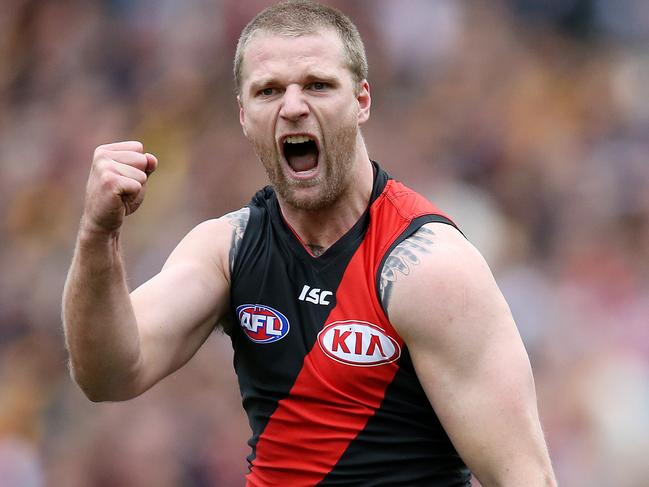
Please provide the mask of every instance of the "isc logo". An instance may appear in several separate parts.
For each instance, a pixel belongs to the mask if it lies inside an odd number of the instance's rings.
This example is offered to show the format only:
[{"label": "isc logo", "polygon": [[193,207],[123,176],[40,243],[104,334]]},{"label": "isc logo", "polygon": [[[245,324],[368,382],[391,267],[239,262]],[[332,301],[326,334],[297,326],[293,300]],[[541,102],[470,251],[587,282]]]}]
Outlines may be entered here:
[{"label": "isc logo", "polygon": [[326,305],[330,305],[329,297],[334,294],[330,291],[325,291],[318,288],[311,288],[308,285],[304,285],[298,299],[302,301],[306,301],[315,304]]},{"label": "isc logo", "polygon": [[237,307],[236,311],[241,327],[250,340],[257,343],[270,343],[280,340],[288,334],[290,328],[288,320],[282,313],[268,306],[260,305],[245,304]]},{"label": "isc logo", "polygon": [[376,325],[361,321],[349,320],[335,322],[328,325],[318,334],[318,341],[321,348],[329,357],[344,364],[356,366],[375,366],[392,362],[399,358],[401,351],[397,342]]}]

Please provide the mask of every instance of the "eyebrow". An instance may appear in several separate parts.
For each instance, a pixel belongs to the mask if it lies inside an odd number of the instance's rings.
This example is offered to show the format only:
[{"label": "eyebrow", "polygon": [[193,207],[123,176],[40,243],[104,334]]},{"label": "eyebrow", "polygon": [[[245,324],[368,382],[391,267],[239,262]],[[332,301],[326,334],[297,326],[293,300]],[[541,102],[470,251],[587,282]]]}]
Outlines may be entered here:
[{"label": "eyebrow", "polygon": [[[320,81],[332,84],[335,84],[339,82],[339,78],[337,76],[316,71],[309,73],[302,78],[299,82],[306,83]],[[279,84],[281,84],[279,80],[274,77],[269,77],[267,78],[263,78],[251,82],[249,90],[252,94],[264,87]]]},{"label": "eyebrow", "polygon": [[305,77],[305,81],[308,82],[320,81],[329,83],[333,84],[339,82],[338,76],[326,74],[323,72],[315,72],[309,74]]},{"label": "eyebrow", "polygon": [[271,85],[278,83],[277,82],[275,78],[264,78],[259,80],[251,82],[250,86],[249,87],[249,92],[253,93],[257,91],[263,87]]}]

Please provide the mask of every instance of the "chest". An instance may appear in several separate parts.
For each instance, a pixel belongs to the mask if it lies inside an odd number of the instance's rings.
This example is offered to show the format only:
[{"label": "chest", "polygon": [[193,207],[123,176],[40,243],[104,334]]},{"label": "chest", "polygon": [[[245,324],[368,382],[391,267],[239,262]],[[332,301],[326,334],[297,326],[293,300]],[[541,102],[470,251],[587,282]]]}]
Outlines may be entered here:
[{"label": "chest", "polygon": [[309,369],[310,375],[320,382],[328,384],[342,394],[354,392],[374,374],[398,359],[401,352],[401,341],[389,324],[377,300],[375,282],[376,258],[367,239],[361,238],[352,244],[336,249],[335,257],[325,261],[298,254],[271,232],[263,231],[264,238],[250,240],[232,288],[232,311],[236,319],[231,334],[235,354],[234,363],[242,387],[249,390],[276,389],[279,396],[288,390],[302,371]]}]

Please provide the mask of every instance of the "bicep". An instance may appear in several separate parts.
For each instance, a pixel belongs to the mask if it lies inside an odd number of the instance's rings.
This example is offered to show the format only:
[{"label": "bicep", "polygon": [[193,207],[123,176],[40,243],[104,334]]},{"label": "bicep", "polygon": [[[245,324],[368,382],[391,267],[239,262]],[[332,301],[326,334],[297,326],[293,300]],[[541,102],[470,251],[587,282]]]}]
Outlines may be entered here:
[{"label": "bicep", "polygon": [[393,283],[388,306],[391,319],[407,344],[419,379],[448,435],[463,458],[485,485],[513,474],[503,471],[516,463],[541,466],[545,461],[545,448],[538,418],[533,380],[528,357],[507,305],[483,259],[469,244],[450,234],[455,230],[441,228],[438,236],[432,238],[426,256],[420,252],[420,264],[410,267],[410,273]]},{"label": "bicep", "polygon": [[227,282],[216,275],[212,276],[197,263],[182,263],[165,269],[130,295],[138,325],[143,365],[142,369],[143,375],[142,382],[151,385],[168,375],[186,363],[195,353],[211,332],[228,299],[228,289]]},{"label": "bicep", "polygon": [[140,384],[146,389],[183,365],[192,357],[209,335],[217,322],[227,311],[229,300],[229,265],[230,251],[234,243],[235,228],[226,218],[203,223],[190,232],[172,253],[159,273],[131,293],[131,300],[137,323],[142,358]]}]

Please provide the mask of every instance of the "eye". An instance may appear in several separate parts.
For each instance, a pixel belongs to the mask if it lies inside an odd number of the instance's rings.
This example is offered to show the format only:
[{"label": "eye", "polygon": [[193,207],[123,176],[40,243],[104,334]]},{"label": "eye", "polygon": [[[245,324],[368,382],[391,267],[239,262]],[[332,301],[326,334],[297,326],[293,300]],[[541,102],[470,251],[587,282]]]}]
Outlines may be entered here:
[{"label": "eye", "polygon": [[275,89],[273,88],[268,87],[263,89],[258,92],[258,95],[266,97],[272,96],[275,92]]},{"label": "eye", "polygon": [[314,82],[310,84],[311,89],[312,89],[316,91],[321,91],[325,90],[328,86],[328,84],[323,82]]}]

